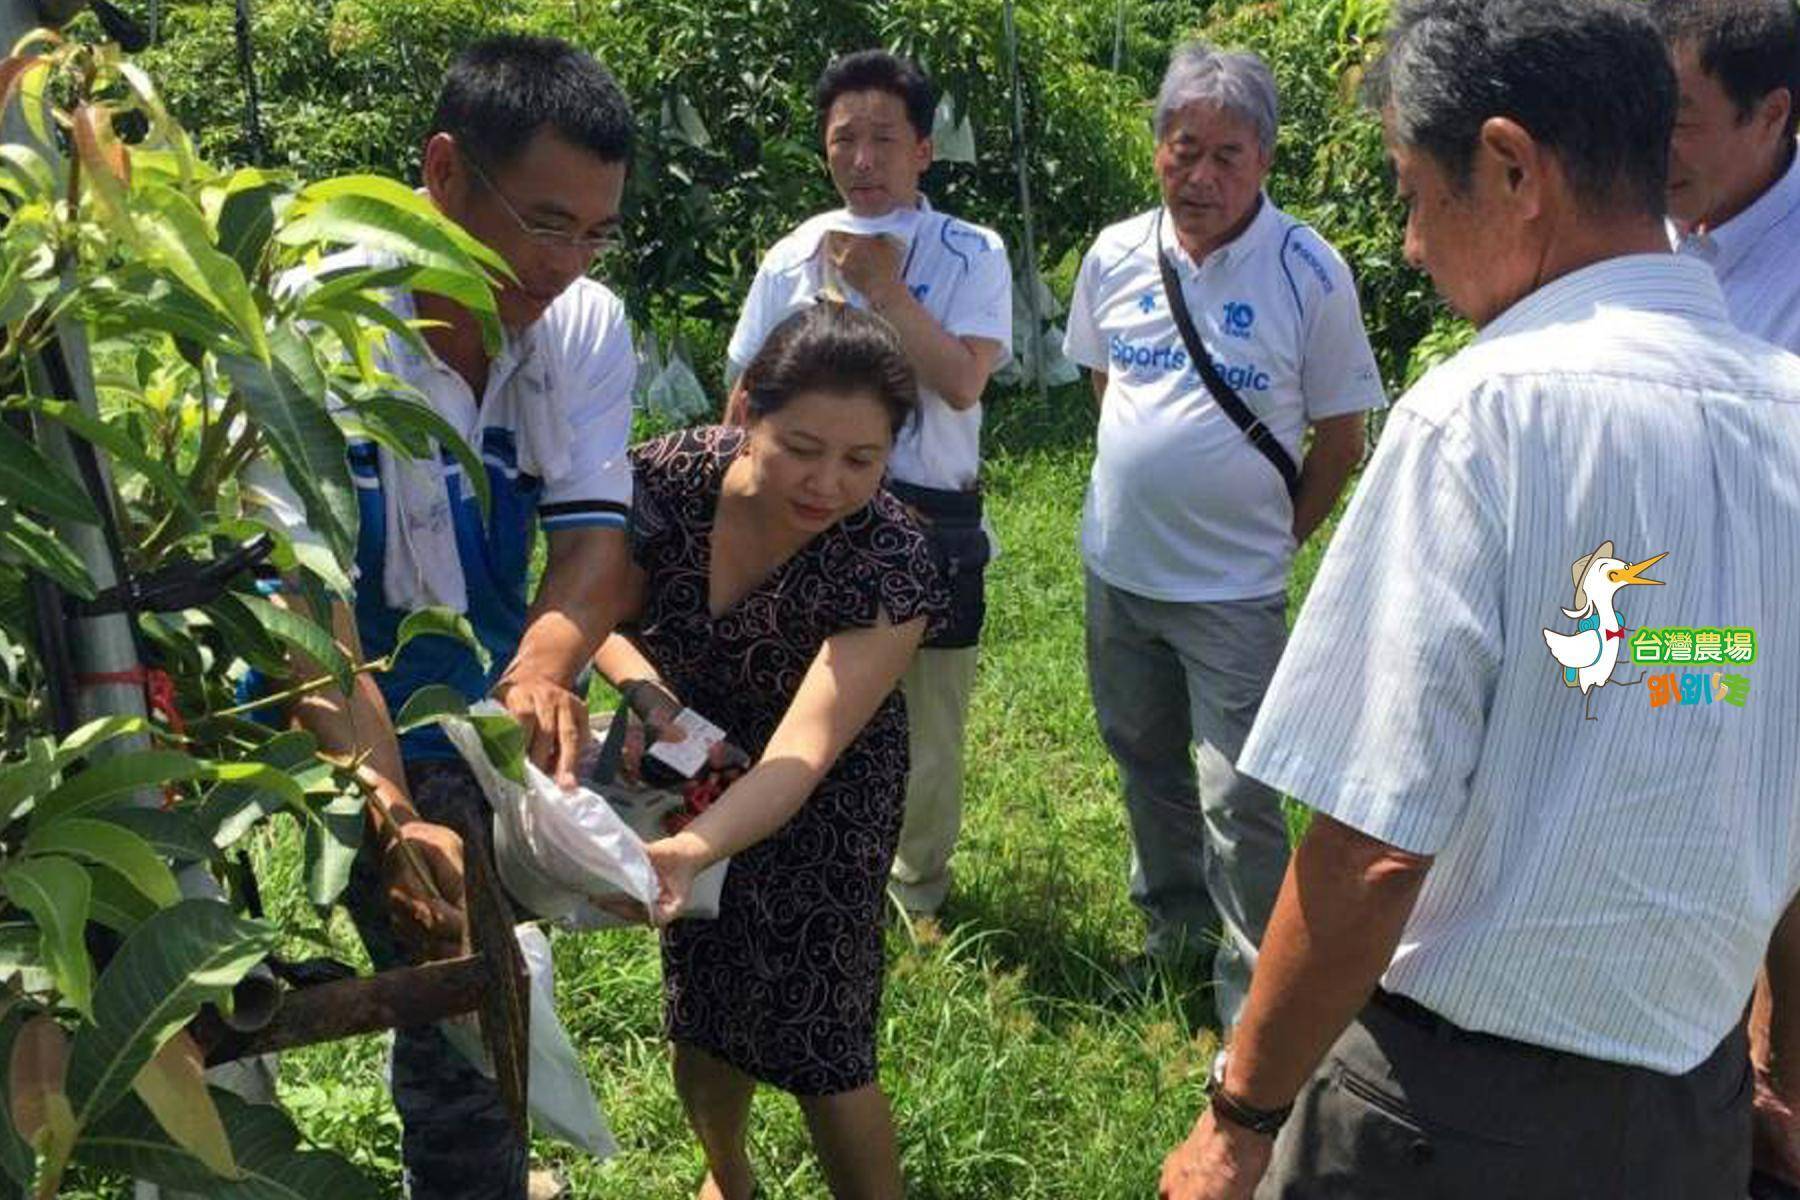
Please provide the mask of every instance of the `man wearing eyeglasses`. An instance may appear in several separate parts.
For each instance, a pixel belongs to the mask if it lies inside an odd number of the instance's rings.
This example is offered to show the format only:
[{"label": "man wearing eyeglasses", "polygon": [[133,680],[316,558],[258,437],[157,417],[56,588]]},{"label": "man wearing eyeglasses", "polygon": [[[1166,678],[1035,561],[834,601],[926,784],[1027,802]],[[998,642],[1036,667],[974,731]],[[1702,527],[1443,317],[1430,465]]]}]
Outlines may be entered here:
[{"label": "man wearing eyeglasses", "polygon": [[[475,778],[435,726],[395,735],[391,716],[424,686],[447,685],[472,702],[492,694],[525,726],[533,759],[569,786],[586,728],[586,704],[570,690],[579,670],[612,627],[624,567],[631,482],[626,452],[635,361],[622,303],[585,273],[616,233],[634,131],[634,115],[610,75],[593,58],[554,38],[496,37],[473,45],[449,68],[423,155],[423,189],[437,209],[504,258],[514,276],[495,289],[503,338],[490,348],[474,315],[460,303],[430,291],[395,288],[388,300],[395,317],[422,323],[424,354],[391,339],[379,363],[454,427],[479,458],[491,500],[486,515],[455,456],[442,450],[418,460],[354,438],[348,453],[361,509],[355,595],[332,614],[339,637],[361,662],[393,653],[402,620],[419,609],[443,605],[466,615],[492,666],[455,639],[432,636],[409,641],[386,673],[360,677],[353,694],[314,693],[296,706],[295,718],[330,752],[361,756],[375,797],[368,839],[345,898],[376,967],[456,954],[462,945],[462,843],[452,829],[485,828],[489,811]],[[510,1200],[527,1195],[527,1146],[513,1129],[495,1084],[457,1053],[434,1026],[396,1031],[391,1084],[404,1125],[403,1158],[412,1200]],[[380,251],[366,247],[329,258],[297,286],[307,287],[344,269],[384,265]],[[536,529],[546,532],[547,560],[534,598],[527,587]],[[273,487],[275,512],[297,511]]]}]

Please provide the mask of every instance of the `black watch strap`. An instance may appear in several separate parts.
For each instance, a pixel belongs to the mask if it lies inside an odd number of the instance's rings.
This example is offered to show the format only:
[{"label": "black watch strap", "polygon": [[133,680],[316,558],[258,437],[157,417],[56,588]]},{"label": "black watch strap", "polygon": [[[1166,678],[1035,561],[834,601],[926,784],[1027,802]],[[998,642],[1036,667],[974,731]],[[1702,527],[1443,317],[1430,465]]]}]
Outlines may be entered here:
[{"label": "black watch strap", "polygon": [[1230,1093],[1221,1088],[1211,1092],[1210,1105],[1216,1116],[1255,1133],[1272,1137],[1279,1131],[1293,1110],[1292,1104],[1271,1110],[1254,1108],[1232,1097]]},{"label": "black watch strap", "polygon": [[1231,1095],[1224,1084],[1225,1055],[1216,1058],[1209,1085],[1209,1104],[1215,1116],[1254,1133],[1273,1137],[1287,1120],[1295,1106],[1291,1103],[1276,1109],[1263,1109],[1252,1106]]}]

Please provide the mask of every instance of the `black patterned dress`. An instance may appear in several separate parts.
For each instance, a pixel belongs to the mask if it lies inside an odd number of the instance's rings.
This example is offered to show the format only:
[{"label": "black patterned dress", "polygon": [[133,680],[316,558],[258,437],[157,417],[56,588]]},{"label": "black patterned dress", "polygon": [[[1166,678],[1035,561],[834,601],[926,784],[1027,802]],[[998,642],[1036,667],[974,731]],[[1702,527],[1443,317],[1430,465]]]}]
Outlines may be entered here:
[{"label": "black patterned dress", "polygon": [[[847,1092],[874,1081],[876,1023],[884,973],[882,926],[886,882],[900,829],[908,764],[906,714],[899,690],[887,698],[794,817],[767,839],[732,858],[717,920],[679,921],[663,932],[666,1029],[671,1039],[703,1048],[754,1077],[799,1095]],[[825,639],[840,631],[925,616],[938,621],[948,604],[925,540],[903,508],[887,492],[812,540],[716,620],[708,611],[711,536],[723,475],[745,440],[742,430],[717,427],[678,432],[632,450],[635,478],[634,557],[648,575],[647,602],[635,639],[682,701],[720,726],[754,759],[759,758]]]}]

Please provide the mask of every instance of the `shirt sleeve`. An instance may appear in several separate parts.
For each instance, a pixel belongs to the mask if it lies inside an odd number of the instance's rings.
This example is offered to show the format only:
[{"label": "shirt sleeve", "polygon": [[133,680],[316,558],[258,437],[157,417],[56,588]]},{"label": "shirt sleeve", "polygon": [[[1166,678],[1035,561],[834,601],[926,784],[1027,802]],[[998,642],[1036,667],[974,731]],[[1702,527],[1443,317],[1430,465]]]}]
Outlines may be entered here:
[{"label": "shirt sleeve", "polygon": [[732,379],[742,373],[760,350],[771,330],[769,316],[771,309],[771,276],[765,259],[754,277],[727,347],[728,371]]},{"label": "shirt sleeve", "polygon": [[559,378],[569,410],[572,441],[570,471],[561,478],[547,482],[538,514],[545,533],[585,527],[626,528],[632,498],[632,475],[626,451],[630,434],[636,359],[622,305],[609,293],[602,293],[583,308],[581,318],[571,322],[562,351],[564,366]]},{"label": "shirt sleeve", "polygon": [[1110,371],[1110,363],[1098,324],[1096,311],[1099,267],[1094,251],[1090,250],[1084,257],[1078,273],[1068,312],[1063,350],[1066,357],[1080,366],[1103,372]]},{"label": "shirt sleeve", "polygon": [[995,363],[996,369],[1011,358],[1013,333],[1012,272],[1004,246],[995,239],[985,243],[981,251],[968,255],[968,273],[944,324],[945,331],[956,337],[971,337],[996,341],[1002,348],[1001,358]]},{"label": "shirt sleeve", "polygon": [[1365,327],[1353,278],[1339,260],[1336,285],[1318,295],[1308,307],[1303,324],[1306,335],[1300,383],[1308,421],[1386,406],[1385,391]]},{"label": "shirt sleeve", "polygon": [[1374,838],[1418,855],[1438,853],[1462,817],[1481,750],[1503,646],[1500,611],[1506,541],[1496,489],[1484,485],[1466,434],[1433,425],[1404,407],[1396,409],[1326,555],[1238,763],[1241,771]]}]

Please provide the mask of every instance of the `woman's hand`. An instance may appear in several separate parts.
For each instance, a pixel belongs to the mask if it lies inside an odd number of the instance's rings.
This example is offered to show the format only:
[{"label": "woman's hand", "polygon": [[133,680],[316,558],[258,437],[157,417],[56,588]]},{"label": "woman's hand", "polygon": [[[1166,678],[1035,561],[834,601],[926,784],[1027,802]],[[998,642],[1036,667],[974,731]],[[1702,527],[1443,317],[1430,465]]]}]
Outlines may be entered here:
[{"label": "woman's hand", "polygon": [[659,894],[651,916],[652,924],[659,926],[667,925],[681,915],[687,906],[695,877],[711,863],[711,855],[705,843],[694,835],[683,832],[647,844],[645,850],[658,875]]}]

